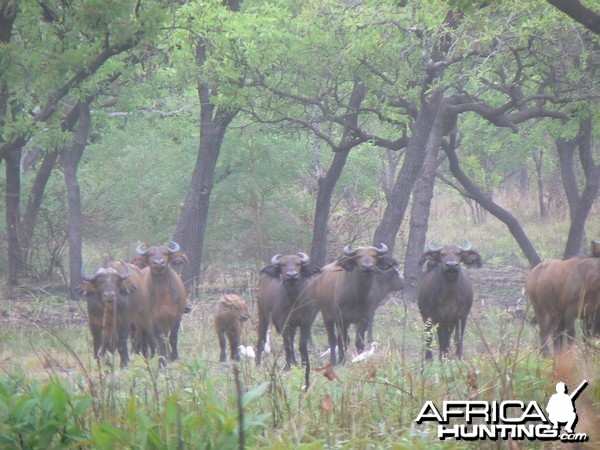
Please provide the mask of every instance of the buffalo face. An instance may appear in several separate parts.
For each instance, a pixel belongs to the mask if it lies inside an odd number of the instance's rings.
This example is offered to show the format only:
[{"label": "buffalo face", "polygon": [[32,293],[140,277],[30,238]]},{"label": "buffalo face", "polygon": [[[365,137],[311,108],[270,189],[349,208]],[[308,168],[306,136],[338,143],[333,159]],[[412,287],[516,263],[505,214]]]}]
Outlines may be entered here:
[{"label": "buffalo face", "polygon": [[398,263],[392,258],[385,256],[388,249],[386,245],[381,243],[379,247],[360,247],[353,250],[350,246],[346,246],[343,250],[344,257],[336,263],[349,272],[356,269],[363,275],[368,276],[372,275],[377,270],[388,270]]}]

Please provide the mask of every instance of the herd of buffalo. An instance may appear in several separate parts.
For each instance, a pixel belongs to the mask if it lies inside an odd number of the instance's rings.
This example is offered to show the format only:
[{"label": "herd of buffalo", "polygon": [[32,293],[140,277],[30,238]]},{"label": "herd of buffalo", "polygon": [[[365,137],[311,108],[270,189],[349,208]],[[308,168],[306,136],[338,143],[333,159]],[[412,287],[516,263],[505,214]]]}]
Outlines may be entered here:
[{"label": "herd of buffalo", "polygon": [[[271,324],[283,337],[287,369],[297,363],[294,351],[295,331],[300,330],[299,352],[302,364],[309,368],[308,344],[313,322],[320,311],[327,332],[330,362],[335,365],[345,360],[349,344],[348,326],[356,324],[356,349],[359,354],[364,351],[366,339],[372,340],[371,328],[376,310],[388,293],[403,288],[397,261],[387,254],[388,248],[381,243],[379,246],[345,247],[337,260],[322,267],[314,266],[306,253],[273,256],[269,264],[261,270],[257,293],[258,327],[256,363],[260,364]],[[166,246],[136,247],[136,258],[129,262],[106,260],[90,275],[83,264],[81,290],[86,299],[95,357],[100,359],[107,351],[119,353],[121,368],[128,363],[128,343],[131,338],[131,350],[147,357],[158,353],[162,365],[177,358],[178,331],[186,306],[186,290],[180,276],[171,266],[188,262],[177,243],[171,242]],[[600,242],[592,241],[592,254],[563,260],[546,260],[528,273],[525,288],[540,328],[542,350],[547,356],[551,339],[556,353],[561,350],[564,335],[570,345],[575,335],[575,320],[582,318],[584,333],[600,333],[600,315],[596,319],[596,311],[600,305]],[[482,259],[467,240],[465,246],[449,244],[436,248],[431,240],[419,263],[424,268],[418,288],[418,307],[425,325],[425,358],[432,359],[431,345],[433,328],[437,331],[440,358],[449,355],[451,336],[455,333],[456,357],[462,357],[464,331],[473,300],[473,285],[462,266],[482,267]],[[238,360],[241,333],[250,313],[244,299],[228,293],[220,298],[214,309],[214,320],[220,347],[220,362],[227,359],[227,339],[231,359]]]}]

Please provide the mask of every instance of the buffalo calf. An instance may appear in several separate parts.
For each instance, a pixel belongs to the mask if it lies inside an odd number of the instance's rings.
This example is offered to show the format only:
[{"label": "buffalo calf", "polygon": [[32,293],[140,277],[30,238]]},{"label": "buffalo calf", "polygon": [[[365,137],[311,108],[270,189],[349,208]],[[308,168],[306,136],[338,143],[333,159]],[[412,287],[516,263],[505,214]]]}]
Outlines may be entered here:
[{"label": "buffalo calf", "polygon": [[239,360],[240,358],[238,347],[239,347],[244,324],[250,318],[246,302],[239,296],[232,294],[228,294],[223,296],[218,300],[214,310],[214,321],[220,347],[220,362],[226,361],[226,348],[227,340],[229,340],[230,350],[230,356],[232,360]]}]

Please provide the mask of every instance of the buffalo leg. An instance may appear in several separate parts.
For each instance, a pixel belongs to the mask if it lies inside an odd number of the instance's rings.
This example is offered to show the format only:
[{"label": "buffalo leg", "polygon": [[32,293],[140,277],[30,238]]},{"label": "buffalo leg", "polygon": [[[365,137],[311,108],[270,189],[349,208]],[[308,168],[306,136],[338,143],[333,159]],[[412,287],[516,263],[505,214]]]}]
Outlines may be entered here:
[{"label": "buffalo leg", "polygon": [[220,355],[219,362],[225,362],[226,360],[226,345],[227,345],[225,333],[219,330],[218,334],[218,338],[220,350]]},{"label": "buffalo leg", "polygon": [[180,318],[173,326],[169,334],[170,354],[170,361],[174,361],[178,359],[178,352],[177,348],[178,344],[178,333],[180,325]]},{"label": "buffalo leg", "polygon": [[425,323],[424,331],[425,341],[425,359],[427,360],[431,360],[433,359],[433,355],[431,350],[432,338],[432,332],[433,332],[432,328],[433,328],[431,319],[427,319]]},{"label": "buffalo leg", "polygon": [[291,366],[296,364],[293,345],[295,331],[295,327],[288,326],[286,325],[283,331],[284,345],[286,356],[286,362],[284,370],[290,370]]},{"label": "buffalo leg", "polygon": [[240,338],[238,334],[234,331],[227,332],[227,336],[229,340],[230,348],[230,356],[232,360],[239,361],[240,359],[239,350],[238,348],[240,344]]},{"label": "buffalo leg", "polygon": [[337,365],[336,352],[337,338],[336,340],[335,324],[333,320],[324,320],[324,322],[328,338],[328,342],[330,350],[330,362],[333,366]]},{"label": "buffalo leg", "polygon": [[310,338],[310,326],[303,325],[300,329],[300,335],[299,350],[301,357],[301,362],[303,366],[307,366],[309,364],[308,347],[308,342]]},{"label": "buffalo leg", "polygon": [[337,343],[339,355],[338,356],[338,363],[342,363],[345,359],[346,351],[349,345],[348,328],[349,325],[343,322],[338,323],[338,334]]},{"label": "buffalo leg", "polygon": [[129,360],[128,355],[127,341],[129,336],[129,328],[120,326],[118,331],[117,342],[117,347],[120,357],[120,367],[123,368],[127,365]]},{"label": "buffalo leg", "polygon": [[440,355],[440,359],[443,357],[447,357],[448,355],[452,330],[446,325],[438,324],[438,339]]},{"label": "buffalo leg", "polygon": [[255,355],[256,360],[256,364],[258,367],[261,363],[262,356],[264,349],[269,323],[268,318],[262,317],[259,313],[258,334],[258,338],[256,356]]},{"label": "buffalo leg", "polygon": [[365,334],[371,322],[370,320],[362,320],[357,324],[356,339],[355,346],[358,354],[364,353],[365,343]]},{"label": "buffalo leg", "polygon": [[460,319],[456,327],[455,337],[456,345],[456,353],[458,358],[461,358],[463,354],[463,340],[464,332],[466,325],[466,319]]}]

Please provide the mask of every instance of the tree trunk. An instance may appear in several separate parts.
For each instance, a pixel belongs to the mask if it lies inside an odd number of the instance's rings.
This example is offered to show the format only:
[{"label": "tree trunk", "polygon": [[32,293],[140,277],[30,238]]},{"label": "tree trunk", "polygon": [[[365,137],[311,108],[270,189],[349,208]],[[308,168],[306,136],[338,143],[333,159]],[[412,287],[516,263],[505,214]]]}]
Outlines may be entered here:
[{"label": "tree trunk", "polygon": [[423,104],[413,125],[413,133],[409,140],[409,144],[404,156],[403,163],[393,187],[381,222],[375,231],[373,243],[377,245],[382,242],[388,246],[389,253],[393,254],[396,238],[410,199],[410,195],[424,161],[423,149],[426,147],[443,94],[442,92],[435,92],[429,100],[423,100]]},{"label": "tree trunk", "polygon": [[63,168],[68,200],[68,235],[69,257],[69,286],[70,298],[74,300],[78,298],[76,290],[77,286],[81,283],[82,251],[82,221],[80,188],[77,177],[77,169],[88,140],[91,123],[89,105],[84,103],[80,103],[76,106],[79,112],[79,123],[76,131],[73,137],[73,143],[71,149],[66,149],[61,152],[61,160]]},{"label": "tree trunk", "polygon": [[543,178],[543,148],[539,153],[533,152],[533,157],[535,165],[536,171],[536,176],[538,191],[538,201],[540,216],[543,220],[547,215],[547,210],[546,205],[544,200],[545,190],[545,186]]},{"label": "tree trunk", "polygon": [[58,152],[54,151],[44,154],[42,161],[38,170],[33,184],[31,190],[31,194],[27,203],[23,217],[21,228],[21,245],[23,254],[25,261],[29,261],[29,255],[31,247],[31,243],[37,218],[42,201],[45,188],[57,161],[58,156]]},{"label": "tree trunk", "polygon": [[312,263],[320,267],[326,264],[327,250],[328,224],[333,194],[336,185],[344,168],[350,150],[345,150],[334,153],[334,158],[325,176],[318,179],[318,189],[313,230],[313,238],[311,250],[311,257]]},{"label": "tree trunk", "polygon": [[5,157],[6,187],[5,199],[7,234],[8,262],[8,283],[12,286],[17,286],[19,282],[19,278],[23,271],[24,262],[20,240],[20,172],[21,148],[9,152]]},{"label": "tree trunk", "polygon": [[[585,223],[589,213],[596,199],[600,184],[600,169],[594,160],[592,141],[592,125],[591,118],[588,117],[580,122],[580,129],[575,141],[579,149],[579,154],[586,180],[584,190],[580,196],[575,184],[575,191],[577,194],[577,201],[574,205],[569,201],[571,223],[570,226],[564,256],[566,258],[582,253],[587,246],[585,239]],[[570,171],[566,168],[568,172],[574,172],[572,166]],[[561,172],[563,170],[561,161]]]},{"label": "tree trunk", "polygon": [[410,221],[409,235],[405,258],[404,269],[405,296],[410,299],[416,298],[415,293],[422,271],[418,263],[423,252],[428,228],[428,223],[435,180],[435,172],[440,162],[438,158],[443,133],[444,109],[442,105],[437,111],[428,141],[425,148],[423,166],[414,187]]}]

